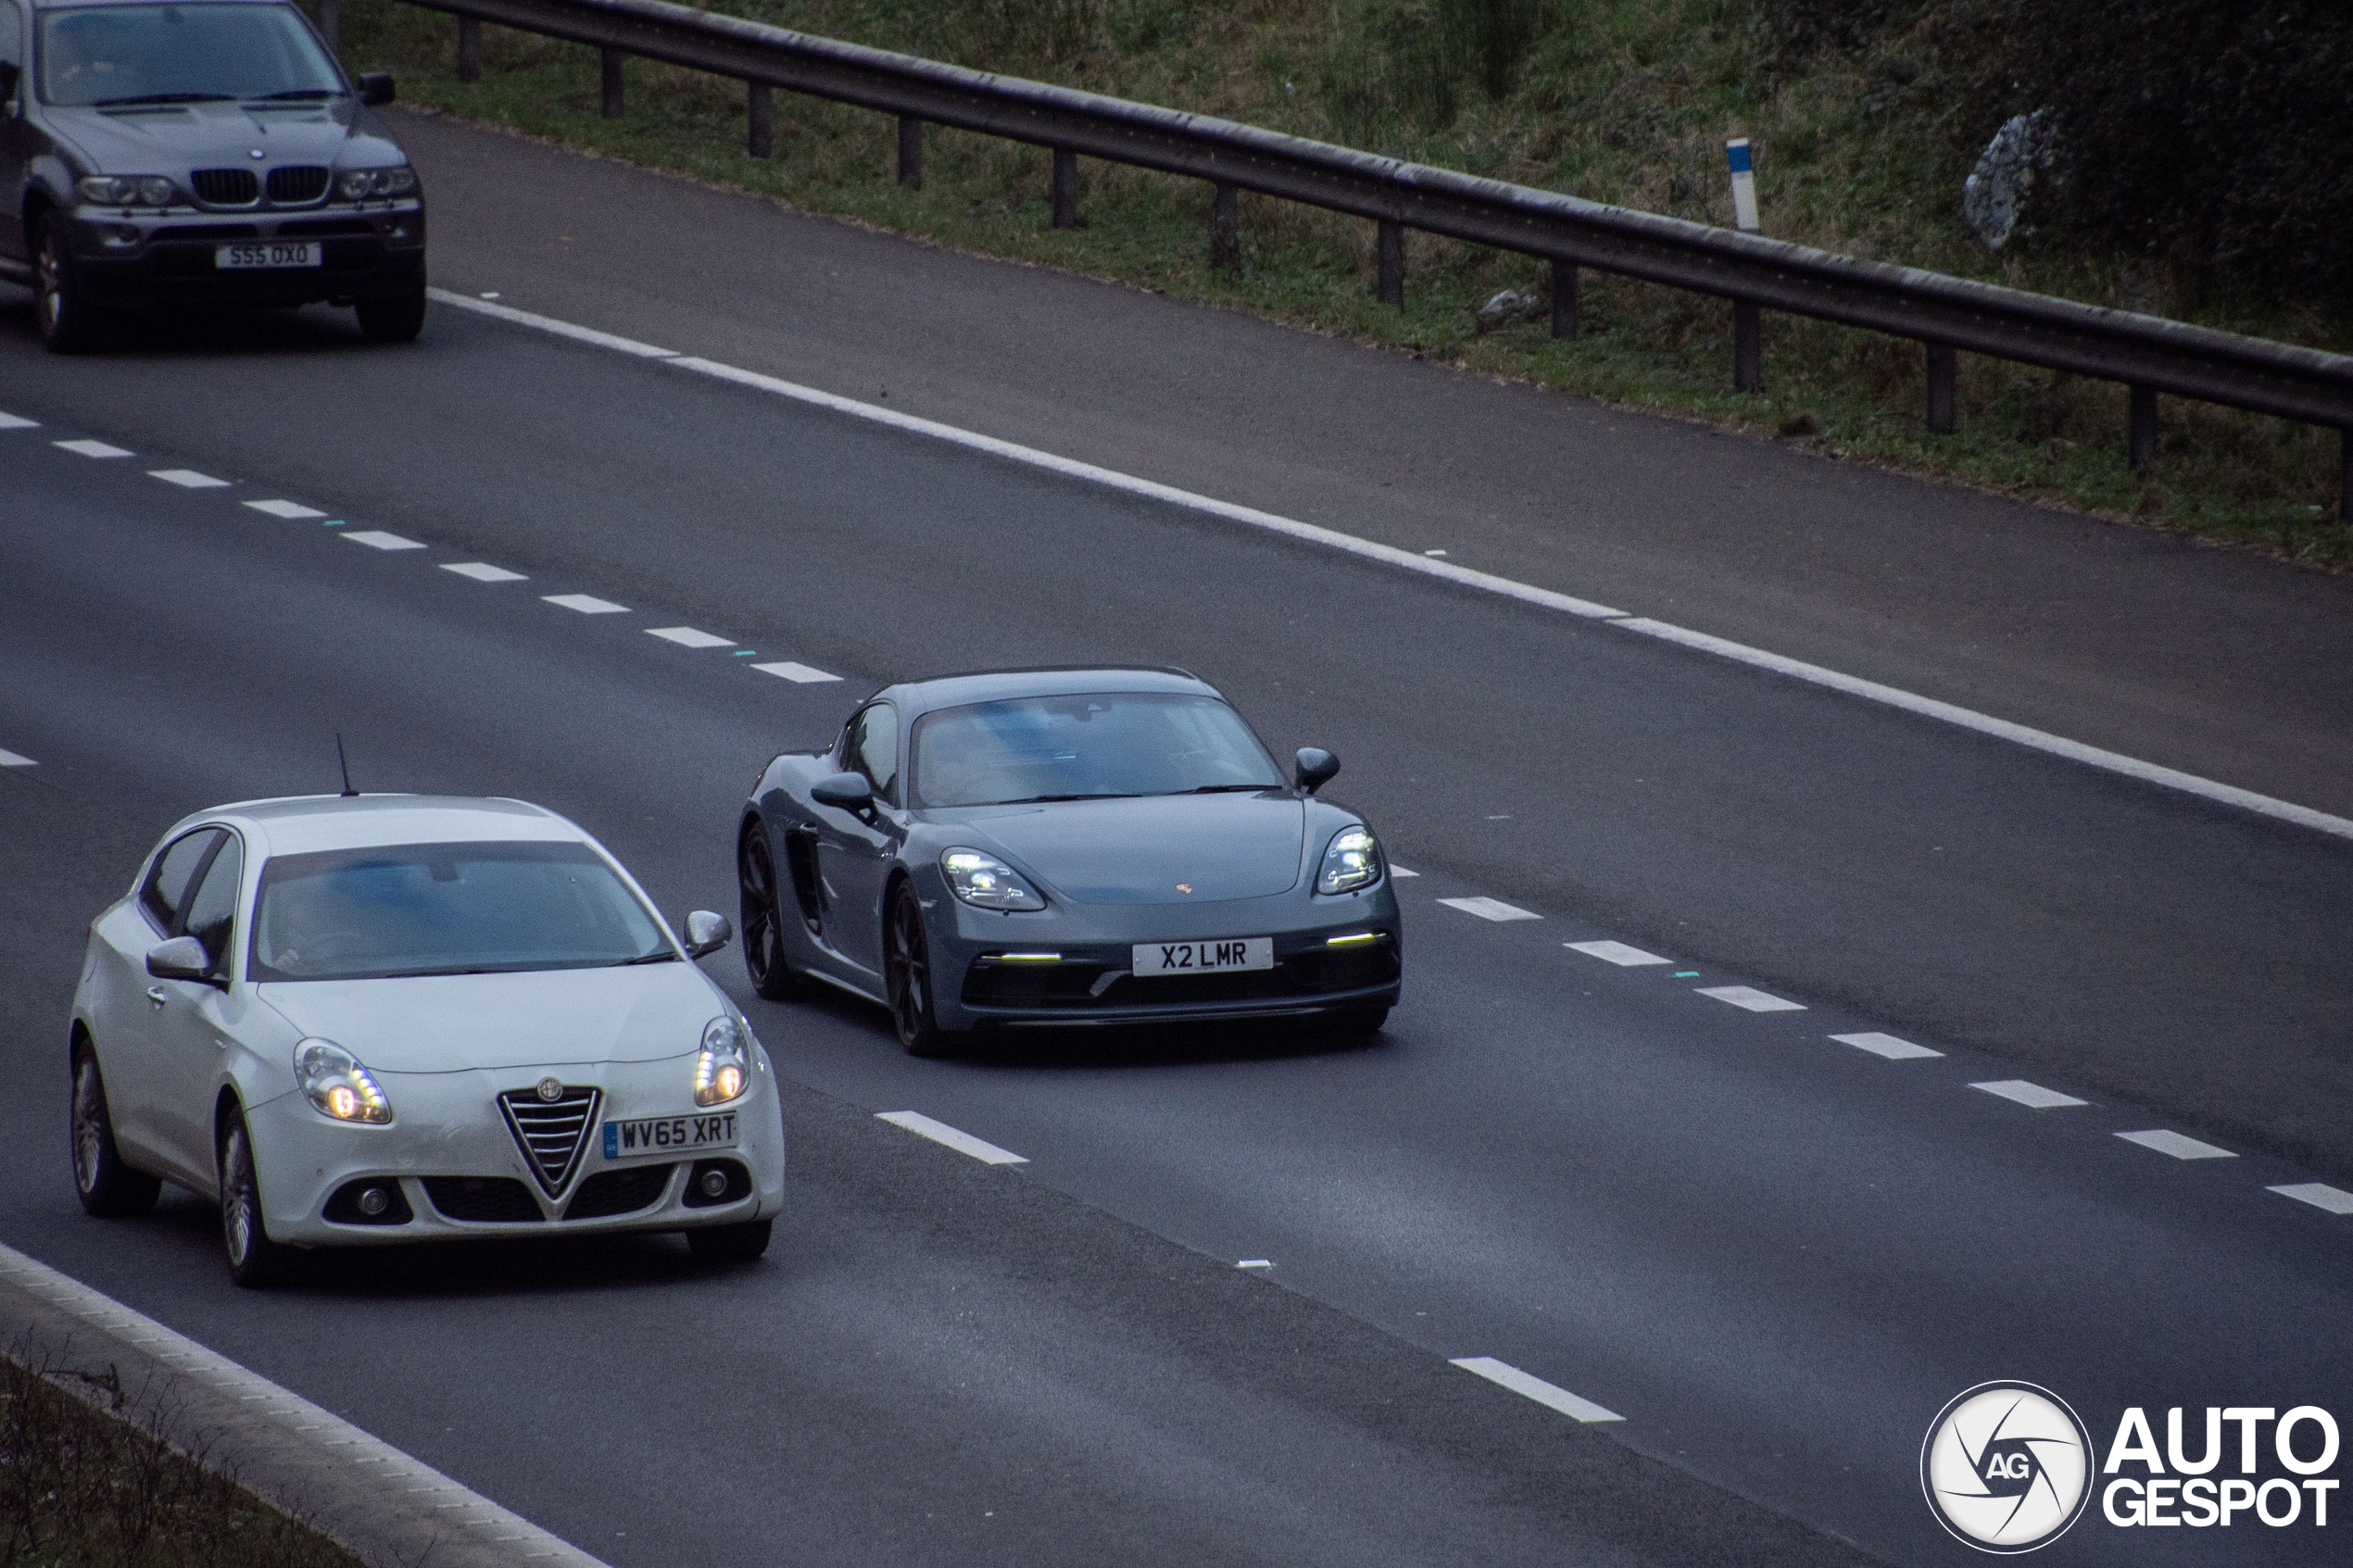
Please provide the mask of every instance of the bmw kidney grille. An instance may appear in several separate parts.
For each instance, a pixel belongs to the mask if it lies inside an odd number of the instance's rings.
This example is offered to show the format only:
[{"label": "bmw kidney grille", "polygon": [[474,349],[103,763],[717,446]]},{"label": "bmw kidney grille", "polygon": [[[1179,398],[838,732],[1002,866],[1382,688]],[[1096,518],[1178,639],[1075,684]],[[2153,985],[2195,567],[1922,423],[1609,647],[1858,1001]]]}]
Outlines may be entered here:
[{"label": "bmw kidney grille", "polygon": [[600,1091],[595,1087],[563,1086],[555,1100],[545,1099],[537,1089],[510,1090],[499,1095],[500,1106],[512,1134],[544,1190],[552,1198],[562,1189],[576,1168],[600,1101]]}]

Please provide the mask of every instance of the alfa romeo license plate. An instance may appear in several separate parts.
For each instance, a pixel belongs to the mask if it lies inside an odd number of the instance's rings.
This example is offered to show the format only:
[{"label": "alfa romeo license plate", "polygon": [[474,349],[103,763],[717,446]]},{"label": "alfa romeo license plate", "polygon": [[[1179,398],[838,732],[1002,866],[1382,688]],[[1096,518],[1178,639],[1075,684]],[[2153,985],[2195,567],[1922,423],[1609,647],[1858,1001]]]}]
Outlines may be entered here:
[{"label": "alfa romeo license plate", "polygon": [[318,242],[272,242],[222,244],[216,247],[216,270],[234,270],[313,268],[323,266],[323,245]]},{"label": "alfa romeo license plate", "polygon": [[1274,964],[1271,936],[1133,945],[1131,970],[1138,977],[1237,971],[1269,970]]},{"label": "alfa romeo license plate", "polygon": [[737,1112],[724,1112],[603,1123],[603,1153],[607,1160],[734,1147],[737,1140]]}]

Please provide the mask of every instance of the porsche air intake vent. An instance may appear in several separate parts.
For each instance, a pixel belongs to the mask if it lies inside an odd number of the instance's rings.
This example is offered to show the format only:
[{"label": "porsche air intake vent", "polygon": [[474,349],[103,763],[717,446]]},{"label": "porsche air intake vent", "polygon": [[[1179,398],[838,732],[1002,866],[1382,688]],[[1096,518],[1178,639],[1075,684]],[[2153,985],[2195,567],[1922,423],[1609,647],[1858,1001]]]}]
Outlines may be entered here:
[{"label": "porsche air intake vent", "polygon": [[267,176],[267,190],[270,200],[277,205],[301,205],[316,202],[326,194],[330,179],[330,169],[320,166],[288,166],[272,169]]},{"label": "porsche air intake vent", "polygon": [[240,207],[254,205],[258,200],[260,182],[254,170],[239,168],[196,169],[192,172],[191,182],[198,197],[207,204],[217,207]]},{"label": "porsche air intake vent", "polygon": [[562,1189],[576,1168],[601,1098],[597,1087],[561,1086],[554,1099],[545,1098],[538,1088],[508,1091],[499,1096],[500,1106],[512,1134],[544,1190],[552,1197]]}]

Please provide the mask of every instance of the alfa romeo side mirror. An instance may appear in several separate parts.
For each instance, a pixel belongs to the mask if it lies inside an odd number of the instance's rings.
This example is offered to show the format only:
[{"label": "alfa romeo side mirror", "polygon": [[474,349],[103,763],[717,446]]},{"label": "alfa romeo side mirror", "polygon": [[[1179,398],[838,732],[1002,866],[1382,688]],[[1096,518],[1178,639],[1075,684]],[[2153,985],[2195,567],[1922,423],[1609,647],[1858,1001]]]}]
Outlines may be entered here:
[{"label": "alfa romeo side mirror", "polygon": [[1340,759],[1333,754],[1318,747],[1301,747],[1296,754],[1296,782],[1302,793],[1310,795],[1336,775],[1340,769]]},{"label": "alfa romeo side mirror", "polygon": [[145,959],[145,969],[150,975],[158,978],[207,983],[212,979],[210,959],[201,941],[195,936],[183,935],[167,940],[150,951]]},{"label": "alfa romeo side mirror", "polygon": [[725,916],[711,910],[696,910],[689,913],[685,922],[686,950],[690,958],[698,960],[721,949],[733,938],[732,924]]},{"label": "alfa romeo side mirror", "polygon": [[820,780],[810,788],[811,798],[819,804],[853,812],[868,809],[873,802],[873,784],[862,773],[850,771],[832,775]]},{"label": "alfa romeo side mirror", "polygon": [[359,81],[359,98],[362,105],[372,107],[394,103],[396,96],[395,80],[389,73],[372,72],[362,75]]}]

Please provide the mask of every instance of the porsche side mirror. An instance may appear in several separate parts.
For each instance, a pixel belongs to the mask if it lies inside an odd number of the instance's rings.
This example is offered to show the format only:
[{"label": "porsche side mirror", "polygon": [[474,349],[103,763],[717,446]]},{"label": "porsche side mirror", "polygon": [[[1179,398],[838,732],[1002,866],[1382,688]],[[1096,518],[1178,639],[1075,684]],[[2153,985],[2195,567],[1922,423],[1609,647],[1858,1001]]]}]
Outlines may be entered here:
[{"label": "porsche side mirror", "polygon": [[820,780],[810,788],[811,798],[818,804],[853,812],[865,810],[871,807],[873,799],[873,784],[862,773],[850,771],[834,774]]},{"label": "porsche side mirror", "polygon": [[396,89],[394,78],[388,73],[374,72],[362,75],[359,81],[359,96],[361,105],[371,107],[390,104],[396,100]]},{"label": "porsche side mirror", "polygon": [[1333,754],[1318,747],[1301,747],[1296,755],[1296,781],[1301,793],[1310,795],[1336,775],[1340,769],[1340,759]]},{"label": "porsche side mirror", "polygon": [[686,919],[686,950],[690,958],[698,960],[725,947],[734,935],[732,924],[725,916],[711,910],[694,910]]},{"label": "porsche side mirror", "polygon": [[187,935],[167,940],[150,951],[145,960],[145,969],[150,975],[158,978],[208,983],[213,979],[210,957],[198,938]]}]

